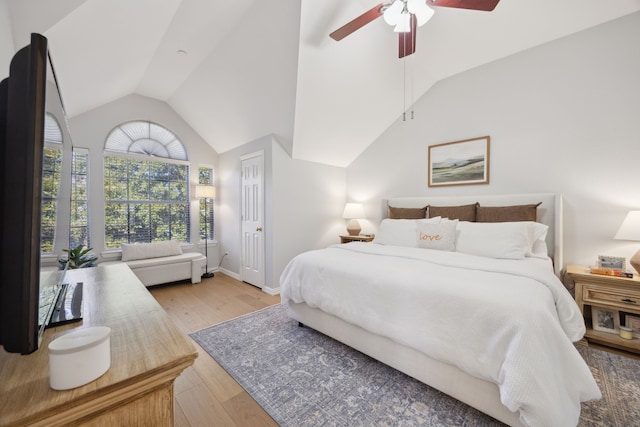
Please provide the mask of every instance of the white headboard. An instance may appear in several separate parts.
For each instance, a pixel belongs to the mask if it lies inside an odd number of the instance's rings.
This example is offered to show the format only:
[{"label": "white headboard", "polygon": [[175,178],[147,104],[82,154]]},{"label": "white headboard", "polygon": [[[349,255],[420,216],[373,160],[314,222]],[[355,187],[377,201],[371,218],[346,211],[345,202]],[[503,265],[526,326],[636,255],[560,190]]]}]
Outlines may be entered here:
[{"label": "white headboard", "polygon": [[546,240],[549,256],[553,259],[555,274],[560,275],[563,265],[563,250],[562,195],[553,193],[539,193],[535,194],[493,195],[447,196],[391,197],[382,200],[382,218],[387,218],[388,206],[399,207],[423,207],[427,205],[442,206],[454,206],[470,204],[477,202],[482,206],[504,206],[542,203],[537,207],[537,221],[547,225],[549,229]]}]

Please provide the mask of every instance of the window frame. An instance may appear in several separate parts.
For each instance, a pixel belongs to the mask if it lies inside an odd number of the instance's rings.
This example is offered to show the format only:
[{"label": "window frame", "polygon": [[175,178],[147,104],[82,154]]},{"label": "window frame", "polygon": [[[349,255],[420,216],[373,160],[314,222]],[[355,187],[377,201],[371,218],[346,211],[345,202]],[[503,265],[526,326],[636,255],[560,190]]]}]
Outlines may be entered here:
[{"label": "window frame", "polygon": [[[91,247],[91,217],[90,213],[91,209],[90,190],[90,151],[88,148],[72,147],[71,158],[71,178],[70,201],[69,230],[69,248],[73,248],[81,244],[85,247]],[[77,199],[77,175],[84,176],[84,199]],[[76,165],[76,154],[84,156],[86,165],[84,173],[78,175]],[[77,215],[78,207],[78,203],[82,203],[85,207],[85,217],[86,221],[81,225],[73,225],[78,223]],[[84,233],[85,238],[82,242],[74,241],[74,229],[79,229],[84,228]]]},{"label": "window frame", "polygon": [[[145,120],[134,120],[121,123],[110,132],[106,138],[102,157],[104,193],[104,246],[106,250],[118,249],[121,243],[150,242],[178,239],[184,243],[192,242],[191,229],[191,191],[190,184],[191,164],[188,159],[186,147],[173,131],[158,123]],[[180,144],[185,158],[177,159],[168,157],[109,149],[110,137],[124,126],[131,126],[132,123],[140,123],[145,126],[156,125],[175,137],[173,144]],[[119,225],[115,222],[109,223],[110,212],[120,211],[120,215],[125,215],[126,224],[120,223],[120,228],[126,230],[119,234],[110,233],[110,228]],[[124,197],[113,197],[111,190],[112,181],[118,179],[126,180]],[[111,158],[125,160],[126,171],[118,171],[117,175],[109,175]],[[168,234],[159,239],[157,235],[158,215],[164,215],[161,225],[167,226],[160,232]],[[161,174],[166,167],[167,180],[158,179],[154,172]],[[135,162],[142,166],[137,177],[132,175],[136,170]],[[171,173],[180,175],[180,180],[170,180]],[[166,165],[175,165],[179,167],[178,171],[173,171]],[[142,233],[138,235],[134,232],[137,224]],[[175,215],[184,219],[174,223]],[[180,196],[176,199],[171,195],[176,193]],[[161,198],[154,197],[154,194],[164,196]],[[146,192],[146,197],[139,197]],[[151,143],[155,140],[147,138]],[[160,145],[161,141],[155,141]]]},{"label": "window frame", "polygon": [[[64,156],[63,144],[59,142],[44,141],[43,159],[47,150],[53,150],[57,152],[56,161],[57,168],[51,169],[45,169],[47,162],[43,161],[42,178],[41,213],[40,253],[44,255],[51,255],[55,253],[56,245],[56,240],[58,220],[58,213],[61,187]],[[50,238],[45,239],[45,231],[44,214],[49,210],[53,223],[45,226],[53,229]],[[47,179],[45,175],[50,173],[58,176],[53,178],[55,185],[55,191],[48,192],[45,188]],[[50,251],[44,250],[43,243],[50,241],[51,247]],[[47,204],[53,206],[50,209],[44,209]]]},{"label": "window frame", "polygon": [[[215,199],[213,199],[209,202],[207,202],[207,232],[205,237],[204,227],[205,219],[204,213],[205,211],[205,206],[204,199],[198,200],[199,223],[198,238],[199,242],[211,241],[215,241]],[[200,164],[198,167],[198,184],[211,185],[215,186],[215,170],[213,166],[204,164]],[[205,169],[209,171],[208,179],[203,179],[201,171]]]}]

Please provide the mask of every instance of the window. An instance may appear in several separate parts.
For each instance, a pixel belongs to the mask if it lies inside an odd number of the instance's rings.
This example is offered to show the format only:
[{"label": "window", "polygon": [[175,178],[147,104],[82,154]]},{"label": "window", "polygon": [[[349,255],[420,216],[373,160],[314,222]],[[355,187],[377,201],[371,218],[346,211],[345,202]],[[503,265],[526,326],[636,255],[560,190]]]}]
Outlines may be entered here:
[{"label": "window", "polygon": [[89,153],[87,149],[73,148],[72,157],[72,169],[71,176],[72,180],[71,197],[70,231],[69,248],[74,248],[80,245],[90,247],[89,209],[88,190],[88,167]]},{"label": "window", "polygon": [[105,144],[104,169],[105,201],[105,242],[107,248],[117,248],[121,243],[152,242],[176,239],[186,242],[190,241],[189,186],[189,170],[184,147],[173,133],[159,125],[144,121],[124,123],[110,133]]},{"label": "window", "polygon": [[[207,236],[207,240],[214,240],[215,235],[214,230],[214,205],[213,200],[207,200],[206,205],[204,198],[199,201],[200,234],[199,232],[200,241],[205,240],[205,236]],[[199,167],[199,184],[214,185],[214,178],[213,169],[209,167]]]},{"label": "window", "polygon": [[148,156],[179,160],[187,160],[187,156],[186,151],[183,145],[173,132],[155,123],[144,121],[133,121],[121,125],[113,130],[108,137],[105,146],[105,151],[117,152],[131,154],[140,154]]},{"label": "window", "polygon": [[52,114],[46,112],[45,119],[45,146],[43,152],[42,195],[41,236],[41,253],[53,253],[56,225],[57,205],[59,194],[61,177],[62,153],[62,133],[58,122]]}]

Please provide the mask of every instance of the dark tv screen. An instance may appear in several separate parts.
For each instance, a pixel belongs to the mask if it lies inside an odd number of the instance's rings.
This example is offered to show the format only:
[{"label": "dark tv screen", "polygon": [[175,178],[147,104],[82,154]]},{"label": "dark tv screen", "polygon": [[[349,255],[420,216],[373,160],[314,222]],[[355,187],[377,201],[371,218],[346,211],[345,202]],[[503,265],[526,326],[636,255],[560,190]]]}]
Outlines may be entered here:
[{"label": "dark tv screen", "polygon": [[28,354],[38,349],[39,341],[40,234],[42,185],[42,158],[44,143],[44,129],[47,68],[47,39],[39,34],[32,34],[30,44],[17,52],[11,62],[8,78],[0,84],[0,101],[2,113],[0,120],[0,193],[2,205],[1,211],[0,282],[0,343],[7,352]]}]

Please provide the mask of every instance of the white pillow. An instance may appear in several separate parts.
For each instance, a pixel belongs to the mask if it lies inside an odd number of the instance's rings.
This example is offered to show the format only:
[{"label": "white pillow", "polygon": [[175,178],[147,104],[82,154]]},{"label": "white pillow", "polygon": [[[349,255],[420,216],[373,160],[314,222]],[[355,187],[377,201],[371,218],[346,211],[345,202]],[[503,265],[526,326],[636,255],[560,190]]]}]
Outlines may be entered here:
[{"label": "white pillow", "polygon": [[416,230],[416,223],[439,223],[441,218],[439,217],[434,217],[434,218],[415,220],[407,219],[383,219],[373,241],[375,243],[387,245],[410,247],[417,247]]},{"label": "white pillow", "polygon": [[525,255],[529,257],[546,258],[548,257],[548,250],[546,240],[548,229],[547,225],[535,222],[527,222],[529,229],[529,238],[531,245],[531,250]]},{"label": "white pillow", "polygon": [[128,261],[142,259],[155,258],[182,254],[179,240],[172,240],[163,242],[149,243],[121,244],[122,256],[122,261]]},{"label": "white pillow", "polygon": [[421,248],[434,249],[438,250],[451,251],[455,250],[455,245],[456,231],[458,220],[450,221],[446,220],[439,223],[430,223],[418,222],[416,226],[417,228],[417,246]]},{"label": "white pillow", "polygon": [[530,225],[526,222],[477,223],[473,222],[460,221],[457,228],[458,232],[456,237],[455,250],[459,252],[492,258],[507,259],[523,259],[531,250],[533,243],[530,239]]}]

